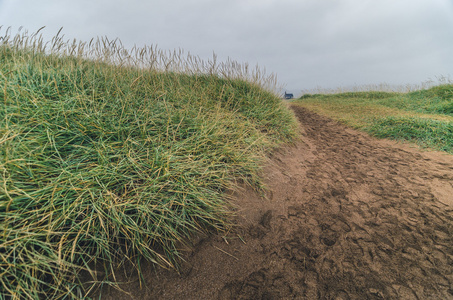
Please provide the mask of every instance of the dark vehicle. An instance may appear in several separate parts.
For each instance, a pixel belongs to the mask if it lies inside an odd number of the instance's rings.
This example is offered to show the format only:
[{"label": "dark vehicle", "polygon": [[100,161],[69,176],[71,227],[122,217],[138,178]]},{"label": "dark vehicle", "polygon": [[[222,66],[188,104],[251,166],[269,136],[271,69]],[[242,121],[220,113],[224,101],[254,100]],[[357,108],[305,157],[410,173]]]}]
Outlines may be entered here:
[{"label": "dark vehicle", "polygon": [[284,99],[292,99],[294,97],[292,93],[286,93],[286,92],[285,90]]}]

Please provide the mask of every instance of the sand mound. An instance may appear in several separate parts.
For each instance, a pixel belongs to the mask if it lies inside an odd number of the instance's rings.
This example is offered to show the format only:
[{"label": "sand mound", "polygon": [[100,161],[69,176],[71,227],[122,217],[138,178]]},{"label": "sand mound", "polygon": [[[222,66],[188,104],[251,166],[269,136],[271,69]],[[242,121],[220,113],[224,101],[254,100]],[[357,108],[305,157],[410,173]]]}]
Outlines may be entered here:
[{"label": "sand mound", "polygon": [[269,188],[267,200],[248,189],[235,193],[240,229],[226,238],[219,236],[200,238],[189,253],[181,273],[154,268],[148,264],[143,265],[145,283],[140,287],[138,278],[119,275],[118,280],[129,280],[128,284],[123,285],[124,293],[109,287],[103,290],[103,299],[453,299],[453,156],[434,152],[424,152],[389,141],[377,140],[299,107],[293,107],[301,123],[303,141],[295,146],[282,149],[272,156],[265,171]]}]

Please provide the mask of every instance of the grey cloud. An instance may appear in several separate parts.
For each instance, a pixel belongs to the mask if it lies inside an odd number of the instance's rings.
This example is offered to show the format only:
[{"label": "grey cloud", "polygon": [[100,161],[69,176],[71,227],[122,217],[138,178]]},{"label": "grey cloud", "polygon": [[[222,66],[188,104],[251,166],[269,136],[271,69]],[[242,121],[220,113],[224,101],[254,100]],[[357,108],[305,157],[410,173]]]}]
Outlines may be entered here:
[{"label": "grey cloud", "polygon": [[343,85],[387,82],[392,84],[417,83],[437,75],[451,75],[453,71],[453,22],[453,3],[448,0],[378,0],[236,0],[226,1],[204,0],[159,0],[147,1],[93,0],[89,1],[49,0],[40,1],[24,0],[4,0],[0,5],[0,19],[4,26],[12,25],[17,29],[21,24],[30,31],[46,25],[46,33],[52,36],[63,25],[66,37],[86,40],[98,36],[119,37],[126,46],[153,44],[165,49],[182,48],[189,52],[208,59],[214,50],[221,59],[231,58],[264,66],[268,72],[277,72],[282,83],[293,92],[317,86],[333,87]]}]

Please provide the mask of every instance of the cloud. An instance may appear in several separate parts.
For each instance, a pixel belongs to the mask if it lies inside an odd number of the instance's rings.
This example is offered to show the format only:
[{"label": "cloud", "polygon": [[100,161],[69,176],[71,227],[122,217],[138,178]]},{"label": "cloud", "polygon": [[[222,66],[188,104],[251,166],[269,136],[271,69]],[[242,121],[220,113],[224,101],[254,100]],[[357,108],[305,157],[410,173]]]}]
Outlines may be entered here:
[{"label": "cloud", "polygon": [[40,1],[24,0],[5,0],[0,3],[0,20],[7,26],[11,25],[17,28],[21,25],[32,31],[46,24],[45,34],[51,37],[63,26],[65,37],[86,40],[98,36],[119,37],[127,47],[155,44],[164,49],[182,48],[204,58],[210,58],[214,50],[222,61],[228,57],[265,67],[268,72],[276,72],[283,83],[294,92],[319,85],[329,87],[341,85],[388,82],[393,83],[416,83],[437,75],[452,75],[453,61],[453,4],[450,0],[378,0],[235,0],[227,1],[205,0],[156,0],[150,1],[90,0],[68,1],[44,0]]}]

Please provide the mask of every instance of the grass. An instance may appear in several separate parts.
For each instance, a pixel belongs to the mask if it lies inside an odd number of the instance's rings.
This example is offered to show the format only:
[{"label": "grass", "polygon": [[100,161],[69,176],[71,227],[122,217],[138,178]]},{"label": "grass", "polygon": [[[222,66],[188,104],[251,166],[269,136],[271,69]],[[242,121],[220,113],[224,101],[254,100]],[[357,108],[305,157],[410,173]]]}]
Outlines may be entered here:
[{"label": "grass", "polygon": [[376,91],[349,92],[333,94],[307,94],[296,100],[296,104],[306,107],[356,128],[361,129],[377,137],[393,139],[412,142],[420,146],[443,151],[453,154],[453,84],[445,83],[427,89],[404,93]]},{"label": "grass", "polygon": [[108,281],[114,281],[111,271],[116,263],[128,261],[135,263],[142,257],[167,268],[177,268],[181,245],[197,231],[227,231],[231,226],[231,210],[223,193],[239,180],[260,188],[259,169],[265,155],[279,144],[291,141],[298,135],[296,121],[291,113],[271,89],[276,78],[232,61],[221,63],[184,55],[181,51],[165,52],[152,47],[124,49],[118,40],[99,39],[86,43],[64,41],[60,33],[46,44],[38,33],[30,35],[26,32],[12,36],[7,30],[0,43],[0,299],[81,298],[96,285],[82,286],[77,275],[84,270],[94,275],[93,265],[103,266]]}]

